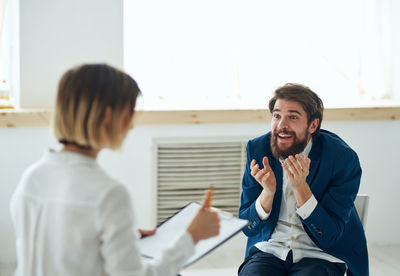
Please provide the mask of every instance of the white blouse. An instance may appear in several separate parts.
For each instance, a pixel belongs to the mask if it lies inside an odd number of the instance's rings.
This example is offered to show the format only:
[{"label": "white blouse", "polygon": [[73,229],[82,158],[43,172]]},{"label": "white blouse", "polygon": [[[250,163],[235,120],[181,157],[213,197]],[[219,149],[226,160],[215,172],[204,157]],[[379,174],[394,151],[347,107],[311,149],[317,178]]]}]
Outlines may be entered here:
[{"label": "white blouse", "polygon": [[187,232],[176,242],[174,246],[165,252],[161,259],[151,263],[145,262],[141,258],[137,246],[136,228],[130,198],[126,189],[119,183],[111,178],[102,170],[94,159],[81,154],[68,152],[55,152],[49,151],[41,159],[26,170],[11,200],[11,214],[16,234],[17,264],[16,275],[123,275],[173,275],[177,275],[181,267],[194,251],[194,244],[192,238]]}]

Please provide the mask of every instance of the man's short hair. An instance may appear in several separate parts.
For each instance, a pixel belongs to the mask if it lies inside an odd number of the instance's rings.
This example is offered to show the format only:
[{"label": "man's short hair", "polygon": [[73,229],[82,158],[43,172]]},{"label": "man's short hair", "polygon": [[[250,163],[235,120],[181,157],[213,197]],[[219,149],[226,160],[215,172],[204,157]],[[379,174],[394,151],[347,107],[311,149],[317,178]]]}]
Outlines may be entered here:
[{"label": "man's short hair", "polygon": [[308,87],[300,84],[292,83],[288,83],[276,89],[273,96],[269,102],[269,109],[272,115],[275,104],[278,99],[283,99],[300,103],[307,114],[308,118],[308,125],[315,119],[319,119],[319,124],[316,130],[313,134],[313,136],[318,136],[320,131],[320,127],[322,122],[323,116],[323,112],[324,108],[323,103],[319,96]]},{"label": "man's short hair", "polygon": [[[53,129],[56,137],[62,144],[74,144],[83,148],[98,148],[102,146],[107,142],[110,148],[118,148],[121,142],[119,138],[121,134],[121,114],[128,108],[133,114],[136,103],[136,98],[140,94],[140,90],[136,82],[127,74],[115,68],[105,64],[86,64],[68,70],[62,77],[59,83],[53,122]],[[112,112],[109,129],[105,130],[103,126],[104,118],[107,107],[111,107]]]}]

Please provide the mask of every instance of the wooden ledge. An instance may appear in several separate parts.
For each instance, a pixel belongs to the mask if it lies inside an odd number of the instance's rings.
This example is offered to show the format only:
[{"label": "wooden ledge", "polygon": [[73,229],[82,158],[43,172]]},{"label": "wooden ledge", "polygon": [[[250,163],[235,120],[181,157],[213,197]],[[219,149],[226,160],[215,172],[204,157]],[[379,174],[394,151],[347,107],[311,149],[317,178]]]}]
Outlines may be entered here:
[{"label": "wooden ledge", "polygon": [[[271,118],[270,113],[265,109],[257,109],[251,110],[248,109],[244,110],[212,110],[168,111],[137,111],[134,122],[139,125],[176,124],[203,124],[226,123],[262,123],[269,122]],[[324,114],[324,121],[354,121],[377,120],[400,120],[400,105],[393,107],[373,107],[351,108],[326,108]],[[52,111],[48,109],[24,109],[6,110],[0,110],[0,127],[42,127],[50,125]]]},{"label": "wooden ledge", "polygon": [[51,110],[45,109],[12,109],[8,110],[3,108],[0,112],[0,127],[41,127],[50,125]]}]

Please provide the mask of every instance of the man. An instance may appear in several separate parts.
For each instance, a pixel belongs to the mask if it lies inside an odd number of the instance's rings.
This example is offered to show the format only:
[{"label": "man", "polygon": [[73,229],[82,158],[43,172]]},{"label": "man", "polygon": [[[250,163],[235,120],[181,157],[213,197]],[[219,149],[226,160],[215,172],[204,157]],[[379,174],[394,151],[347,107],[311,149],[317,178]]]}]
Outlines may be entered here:
[{"label": "man", "polygon": [[347,269],[347,275],[369,275],[367,246],[364,231],[354,206],[354,201],[360,185],[361,169],[357,154],[338,136],[326,130],[320,130],[323,114],[323,102],[310,88],[297,84],[286,84],[276,90],[268,105],[272,115],[271,132],[249,141],[247,145],[247,163],[242,183],[241,205],[238,216],[251,222],[244,232],[248,237],[245,262],[239,268],[239,276],[249,275],[253,276],[306,275],[314,276],[327,275],[344,275]]}]

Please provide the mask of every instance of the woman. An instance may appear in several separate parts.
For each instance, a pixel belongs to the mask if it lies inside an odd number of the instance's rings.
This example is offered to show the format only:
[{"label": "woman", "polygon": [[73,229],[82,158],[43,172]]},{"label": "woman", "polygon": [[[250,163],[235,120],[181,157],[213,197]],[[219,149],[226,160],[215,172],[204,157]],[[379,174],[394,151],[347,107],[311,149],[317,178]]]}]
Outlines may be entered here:
[{"label": "woman", "polygon": [[176,275],[181,267],[194,251],[194,246],[198,241],[217,235],[219,231],[219,217],[204,204],[179,240],[155,263],[150,264],[142,262],[136,243],[135,224],[129,194],[123,186],[104,172],[95,160],[103,148],[118,149],[132,126],[136,99],[140,91],[135,81],[128,75],[108,65],[98,64],[96,65],[85,65],[71,69],[64,74],[59,83],[54,120],[54,130],[56,138],[63,144],[61,152],[49,151],[38,161],[25,171],[11,201],[11,213],[16,232],[17,262],[17,275]]}]

